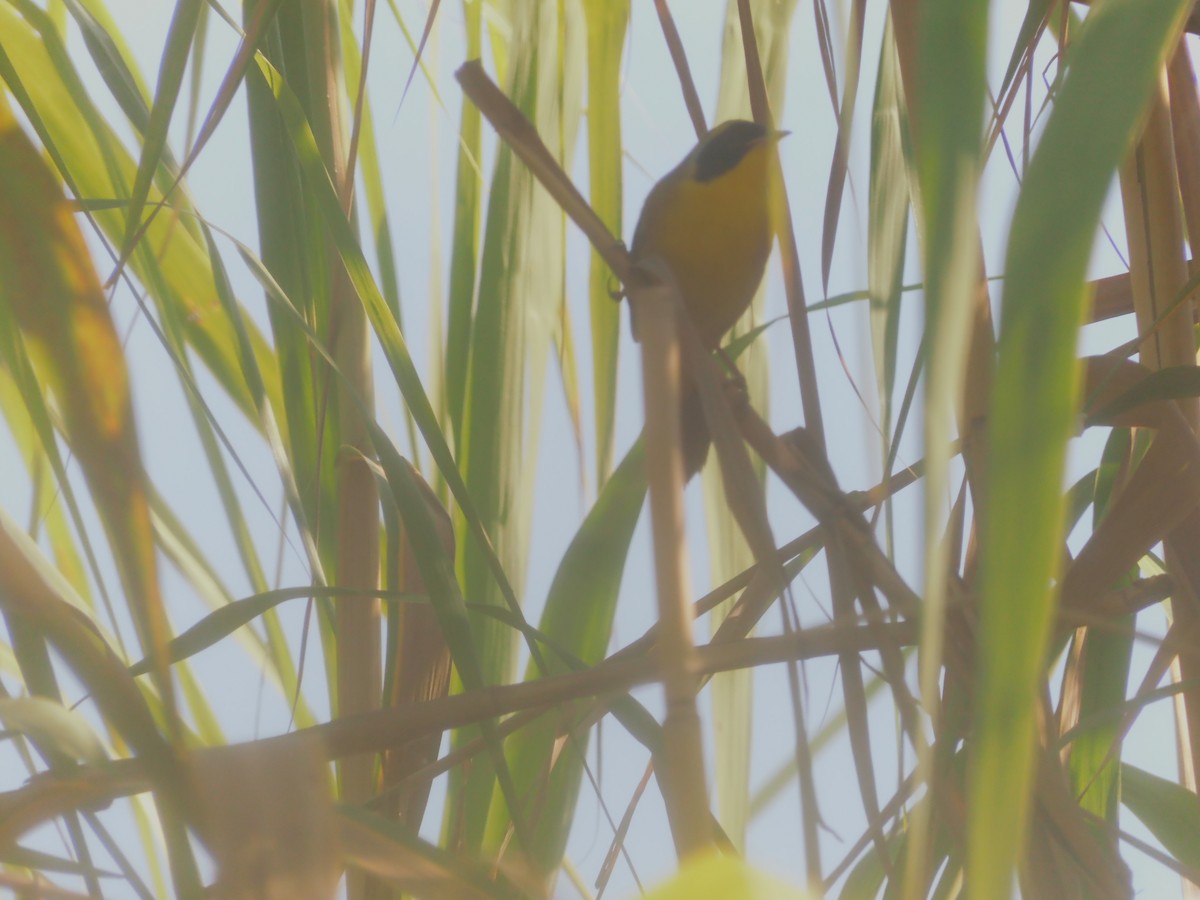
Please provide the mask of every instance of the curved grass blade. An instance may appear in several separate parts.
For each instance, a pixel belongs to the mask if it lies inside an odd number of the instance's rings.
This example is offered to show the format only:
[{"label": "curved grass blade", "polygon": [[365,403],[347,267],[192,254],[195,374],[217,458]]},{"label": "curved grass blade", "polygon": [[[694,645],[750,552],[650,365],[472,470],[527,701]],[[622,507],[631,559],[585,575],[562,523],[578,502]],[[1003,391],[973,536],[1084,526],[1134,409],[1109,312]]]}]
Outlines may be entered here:
[{"label": "curved grass blade", "polygon": [[[472,533],[483,550],[484,558],[511,610],[519,611],[520,605],[450,451],[398,325],[391,316],[385,299],[376,284],[323,165],[313,137],[295,97],[282,78],[266,59],[259,55],[256,60],[277,101],[294,144],[306,182],[317,201],[338,251],[378,338],[397,383],[438,468],[463,512]],[[314,349],[321,346],[311,331],[307,336]],[[297,311],[288,304],[294,316]]]},{"label": "curved grass blade", "polygon": [[[107,199],[125,197],[136,167],[95,108],[58,33],[39,10],[23,0],[17,1],[26,18],[19,17],[8,4],[0,6],[0,71],[75,197]],[[188,229],[172,228],[170,222],[157,220],[148,227],[144,244],[155,252],[137,252],[131,259],[131,266],[141,282],[151,287],[156,304],[175,304],[189,342],[242,411],[253,419],[252,407],[236,361],[236,350],[226,317],[213,313],[219,304],[214,295],[209,264],[201,246]],[[120,239],[125,229],[124,203],[93,212],[92,220],[110,240]],[[265,388],[275,408],[281,408],[281,385],[276,373],[268,369]],[[250,325],[250,336],[256,356],[265,363],[272,351],[259,332]]]},{"label": "curved grass blade", "polygon": [[[450,265],[445,358],[445,409],[452,427],[456,451],[461,452],[471,346],[481,217],[483,202],[483,181],[478,162],[481,156],[481,113],[476,103],[464,102],[461,108],[455,186],[455,207]],[[482,3],[464,0],[467,59],[478,59],[482,51]]]},{"label": "curved grass blade", "polygon": [[126,212],[126,228],[120,254],[123,259],[129,255],[137,235],[141,230],[142,213],[147,200],[154,175],[161,163],[170,125],[204,4],[203,0],[178,0],[163,50],[155,96],[144,133],[141,155]]},{"label": "curved grass blade", "polygon": [[28,735],[40,745],[75,761],[97,764],[108,761],[108,754],[103,744],[82,715],[44,697],[32,697],[10,698],[0,698],[0,721],[6,731]]},{"label": "curved grass blade", "polygon": [[[420,567],[460,677],[469,688],[484,687],[470,629],[462,627],[467,613],[456,581],[445,574],[448,563],[445,549],[439,542],[428,511],[414,480],[415,476],[377,423],[368,417],[363,420],[379,458],[395,502],[403,516]],[[431,420],[433,414],[394,320],[387,316],[385,302],[375,285],[317,153],[315,143],[292,94],[269,63],[259,55],[259,65],[279,92],[280,108],[285,111],[302,156],[309,164],[305,174],[312,177],[345,266],[378,328],[384,331],[380,337],[402,387],[416,391],[411,395],[425,406],[416,408]],[[312,350],[320,354],[336,378],[343,378],[333,359],[287,298],[249,251],[239,247],[245,260],[254,268],[270,299],[278,303],[304,333]],[[494,763],[498,764],[498,781],[511,800],[513,796],[501,747],[490,722],[482,726]],[[434,423],[426,438],[436,458],[448,451]],[[524,621],[501,569],[496,570],[511,599],[510,610],[519,621]],[[473,511],[465,491],[457,495],[470,523]],[[457,470],[452,467],[445,473],[453,490]],[[535,643],[530,643],[532,655],[541,659]],[[491,549],[484,534],[484,546]]]},{"label": "curved grass blade", "polygon": [[[25,533],[0,509],[0,610],[7,616],[19,617],[54,646],[94,698],[110,726],[135,750],[153,781],[168,848],[176,890],[191,896],[200,890],[195,861],[181,819],[181,811],[189,808],[188,783],[172,746],[161,736],[146,698],[90,620],[65,599],[71,592]],[[0,846],[14,841],[21,828],[18,815],[0,821]]]},{"label": "curved grass blade", "polygon": [[[78,0],[65,0],[64,5],[70,13],[78,28],[92,60],[113,97],[133,126],[144,136],[148,128],[151,113],[147,90],[141,79],[140,74],[131,63],[132,55],[122,41],[120,31],[112,21],[102,22],[97,14],[97,10],[86,6]],[[178,167],[168,146],[164,140],[160,151],[162,162],[173,173]]]},{"label": "curved grass blade", "polygon": [[[266,0],[254,9],[253,18],[247,31],[242,31],[219,5],[212,6],[241,37],[238,49],[216,92],[216,96],[191,146],[187,157],[163,193],[163,201],[156,203],[144,222],[136,223],[131,214],[127,220],[129,224],[115,272],[109,281],[114,281],[126,262],[134,247],[147,231],[168,198],[172,195],[194,163],[228,110],[244,78],[259,44],[273,21],[281,0]],[[152,124],[147,137],[157,140],[155,128],[155,110],[151,110]],[[172,108],[176,98],[171,97]],[[195,23],[190,27],[194,34]],[[179,75],[182,78],[182,63]],[[170,110],[164,114],[169,118]]]},{"label": "curved grass blade", "polygon": [[[920,693],[928,710],[938,710],[947,586],[948,543],[943,540],[942,504],[949,464],[947,448],[954,433],[954,412],[961,402],[973,317],[973,303],[981,272],[977,217],[977,194],[981,163],[981,139],[986,81],[988,0],[937,0],[919,5],[918,97],[909,99],[915,137],[915,157],[924,239],[925,313],[928,362],[924,440],[928,449],[924,533],[926,579],[919,670]],[[924,891],[930,873],[924,871],[930,836],[927,822],[919,817],[911,824],[907,848],[906,893]],[[934,762],[931,752],[921,751],[917,762],[921,778],[932,778]],[[926,804],[917,807],[918,816],[928,814],[931,808]]]},{"label": "curved grass blade", "polygon": [[[436,79],[427,66],[419,47],[418,41],[414,39],[412,33],[400,12],[395,0],[387,0],[389,8],[398,27],[405,41],[414,55],[414,67],[419,67],[425,76],[427,85],[434,101],[445,110],[446,106],[440,93]],[[464,16],[468,19],[473,16],[478,19],[480,15],[480,8],[485,4],[465,0]],[[472,54],[469,48],[466,58],[478,58],[478,53]]]},{"label": "curved grass blade", "polygon": [[829,278],[848,169],[849,148],[861,66],[863,35],[866,6],[865,0],[854,0],[850,8],[850,32],[842,100],[839,109],[834,109],[838,117],[838,126],[828,182],[822,232],[821,264],[822,294],[828,295]]},{"label": "curved grass blade", "polygon": [[1200,847],[1194,838],[1200,832],[1200,807],[1195,794],[1178,784],[1161,778],[1129,764],[1121,764],[1122,803],[1142,821],[1172,856],[1194,871],[1200,871]]},{"label": "curved grass blade", "polygon": [[[749,802],[750,752],[753,672],[746,670],[720,674],[713,678],[712,697],[716,814],[735,846],[743,849]],[[731,510],[716,466],[709,466],[702,476],[705,504],[710,578],[717,585],[754,564],[754,558]],[[780,3],[755,0],[750,5],[754,26],[754,35],[770,105],[778,114],[784,107],[792,18],[798,4],[793,0]],[[738,3],[729,3],[725,12],[716,121],[752,117],[750,82]],[[760,286],[748,311],[734,327],[727,339],[726,352],[736,359],[752,405],[758,409],[768,409],[770,381],[766,342],[753,339],[765,326],[761,325],[765,306],[765,286]],[[732,607],[731,601],[715,609],[710,620],[710,633],[715,633]],[[751,459],[756,480],[762,483],[765,467],[757,458]],[[761,495],[761,483],[754,488]]]},{"label": "curved grass blade", "polygon": [[[1075,702],[1078,721],[1093,719],[1125,701],[1133,648],[1135,616],[1129,615],[1110,621],[1115,630],[1094,628],[1076,632],[1070,659],[1079,661],[1064,674],[1064,694],[1069,686],[1078,686],[1077,698],[1067,694],[1067,700]],[[1119,759],[1122,724],[1117,720],[1091,729],[1079,735],[1072,745],[1066,768],[1072,790],[1082,808],[1115,825],[1119,806]],[[1094,479],[1093,502],[1093,530],[1097,527],[1116,491],[1123,489],[1128,466],[1135,465],[1130,429],[1112,429]],[[1138,575],[1136,569],[1112,586],[1117,589],[1130,585]]]},{"label": "curved grass blade", "polygon": [[[892,434],[893,408],[896,379],[903,278],[911,202],[908,182],[912,150],[907,144],[908,125],[890,15],[884,30],[873,104],[867,249],[870,329],[880,407],[880,420],[885,478],[892,470],[892,447],[899,435]],[[892,545],[891,508],[886,506],[888,547]]]},{"label": "curved grass blade", "polygon": [[418,44],[414,54],[413,62],[405,81],[400,100],[399,105],[402,106],[417,71],[422,62],[423,53],[432,30],[440,4],[441,0],[432,0]]},{"label": "curved grass blade", "polygon": [[[423,581],[459,678],[466,690],[481,691],[489,685],[482,664],[483,655],[480,651],[463,597],[454,574],[454,562],[443,544],[412,465],[402,459],[381,429],[372,422],[368,422],[393,501],[400,512]],[[495,774],[495,781],[511,808],[516,809],[517,795],[494,723],[491,719],[479,723]],[[513,821],[519,847],[529,847],[527,828],[518,815]]]},{"label": "curved grass blade", "polygon": [[1018,197],[1008,244],[998,360],[990,424],[989,513],[982,532],[980,652],[975,729],[978,743],[969,786],[968,876],[983,897],[1007,897],[1028,824],[1035,771],[1033,750],[1036,697],[1057,599],[1050,585],[1059,565],[1064,509],[1062,486],[1067,442],[1073,432],[1080,380],[1075,345],[1086,303],[1084,280],[1101,208],[1116,167],[1127,150],[1168,51],[1177,40],[1188,5],[1183,2],[1140,3],[1135,0],[1111,0],[1092,9],[1082,33],[1071,49],[1066,77]]},{"label": "curved grass blade", "polygon": [[[630,0],[584,0],[584,11],[587,27],[588,76],[587,87],[589,194],[592,207],[613,234],[622,235],[622,141],[620,125],[620,69],[629,16]],[[612,466],[620,309],[611,296],[612,274],[593,247],[591,253],[589,292],[595,414],[596,485],[598,490],[609,476]]]},{"label": "curved grass blade", "polygon": [[155,680],[171,720],[175,718],[174,693],[161,656],[170,632],[159,588],[150,517],[123,352],[88,251],[57,183],[8,110],[0,107],[0,299],[22,333],[63,414],[67,435],[84,471],[114,551],[119,572],[142,645],[152,660]]},{"label": "curved grass blade", "polygon": [[[230,602],[211,613],[170,641],[167,646],[167,657],[172,664],[187,659],[214,645],[287,600],[318,598],[341,598],[382,599],[394,602],[426,602],[428,598],[424,595],[402,593],[378,590],[372,591],[332,586],[306,585],[298,587],[270,590]],[[129,666],[130,674],[136,676],[149,672],[149,661],[144,659]]]},{"label": "curved grass blade", "polygon": [[[507,142],[499,145],[491,182],[479,275],[479,300],[472,329],[463,438],[458,454],[466,485],[481,523],[511,584],[520,592],[528,559],[534,484],[531,449],[538,447],[544,383],[555,322],[560,319],[566,261],[564,214]],[[578,128],[583,69],[581,8],[551,0],[537,0],[514,6],[507,94],[545,141],[557,166],[569,165]],[[477,602],[500,605],[509,601],[495,576],[491,549],[476,541],[462,541],[457,563],[464,593]],[[516,644],[511,630],[476,616],[482,674],[489,684],[505,683],[515,676]],[[486,766],[476,766],[465,779],[462,812],[467,848],[478,848],[495,784]],[[541,651],[532,644],[531,657],[541,666]]]},{"label": "curved grass blade", "polygon": [[1122,414],[1142,405],[1162,400],[1176,400],[1200,396],[1200,370],[1193,366],[1169,366],[1151,372],[1111,401],[1094,410],[1088,410],[1086,425],[1100,424],[1112,421]]},{"label": "curved grass blade", "polygon": [[516,898],[530,895],[527,889],[521,890],[503,873],[489,870],[430,844],[413,835],[411,831],[361,808],[343,805],[339,808],[341,841],[345,862],[350,866],[367,872],[417,896],[433,896],[475,898]]},{"label": "curved grass blade", "polygon": [[[599,663],[609,643],[625,561],[647,489],[644,451],[640,441],[627,455],[608,480],[563,557],[552,582],[539,628],[548,640],[568,650],[575,657],[574,664],[548,657],[549,672],[541,672],[531,663],[526,672],[526,680]],[[527,857],[543,877],[553,873],[561,863],[582,780],[587,733],[576,733],[567,752],[556,754],[560,718],[550,715],[522,729],[507,741],[506,751],[519,797],[541,797],[538,813],[532,825]],[[498,846],[513,817],[503,797],[496,795],[489,810],[486,842],[491,846]]]}]

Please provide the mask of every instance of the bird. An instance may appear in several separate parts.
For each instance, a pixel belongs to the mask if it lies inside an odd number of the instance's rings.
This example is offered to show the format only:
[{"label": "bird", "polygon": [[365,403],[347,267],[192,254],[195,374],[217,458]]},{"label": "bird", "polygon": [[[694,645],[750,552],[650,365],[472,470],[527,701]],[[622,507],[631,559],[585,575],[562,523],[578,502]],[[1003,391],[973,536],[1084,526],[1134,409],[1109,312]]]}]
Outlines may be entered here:
[{"label": "bird", "polygon": [[[707,351],[717,349],[723,337],[748,308],[763,277],[775,232],[771,211],[772,156],[776,142],[787,134],[744,119],[723,122],[704,135],[682,162],[654,185],[645,200],[631,243],[630,256],[634,267],[656,257],[670,268],[685,306]],[[681,431],[686,482],[703,466],[711,441],[696,383],[685,374],[681,400]],[[638,336],[636,309],[631,309],[631,328],[636,341]]]}]

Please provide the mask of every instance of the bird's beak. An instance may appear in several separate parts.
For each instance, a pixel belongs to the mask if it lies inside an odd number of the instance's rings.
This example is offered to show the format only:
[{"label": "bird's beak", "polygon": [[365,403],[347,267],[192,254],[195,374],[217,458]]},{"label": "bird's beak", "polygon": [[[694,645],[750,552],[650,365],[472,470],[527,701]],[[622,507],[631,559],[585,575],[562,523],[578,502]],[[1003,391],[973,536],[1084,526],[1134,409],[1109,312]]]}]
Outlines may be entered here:
[{"label": "bird's beak", "polygon": [[775,130],[771,136],[772,140],[778,141],[791,134],[790,130]]}]

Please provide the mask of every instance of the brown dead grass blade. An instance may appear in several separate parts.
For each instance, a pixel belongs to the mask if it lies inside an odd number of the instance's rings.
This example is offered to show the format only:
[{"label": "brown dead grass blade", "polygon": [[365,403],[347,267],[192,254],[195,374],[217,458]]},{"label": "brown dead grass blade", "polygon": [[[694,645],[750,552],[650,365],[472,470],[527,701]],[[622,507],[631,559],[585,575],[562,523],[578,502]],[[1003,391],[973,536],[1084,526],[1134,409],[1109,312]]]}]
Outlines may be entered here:
[{"label": "brown dead grass blade", "polygon": [[822,230],[821,269],[823,294],[827,297],[830,270],[848,169],[848,154],[859,80],[866,2],[862,0],[856,0],[851,6],[849,49],[844,89],[840,109],[835,110],[838,117],[838,127],[828,180]]},{"label": "brown dead grass blade", "polygon": [[[1062,607],[1066,610],[1085,610],[1095,597],[1100,596],[1200,504],[1200,445],[1173,401],[1157,401],[1117,415],[1110,424],[1126,427],[1155,428],[1156,436],[1140,465],[1064,575],[1062,583]],[[1085,360],[1087,391],[1090,408],[1102,408],[1150,373],[1146,367],[1105,357]]]},{"label": "brown dead grass blade", "polygon": [[[1047,853],[1031,853],[1030,868],[1032,877],[1021,882],[1029,897],[1073,896],[1122,897],[1131,893],[1130,874],[1111,847],[1106,847],[1084,815],[1071,791],[1059,757],[1052,749],[1055,741],[1046,731],[1053,726],[1053,716],[1047,704],[1041,707],[1042,746],[1052,748],[1039,750],[1037,781],[1037,801],[1034,824],[1035,837],[1030,846],[1037,844]],[[1059,893],[1047,893],[1055,883],[1061,886]]]},{"label": "brown dead grass blade", "polygon": [[[385,694],[393,708],[440,699],[448,694],[451,664],[450,651],[433,609],[427,604],[404,603],[396,606],[391,614],[398,616],[398,640],[395,657],[386,676],[392,681]],[[415,831],[420,827],[429,795],[430,781],[421,781],[401,786],[406,776],[436,761],[442,733],[433,732],[426,736],[390,750],[384,754],[382,768],[382,789],[391,792],[387,801],[387,811]],[[438,537],[449,558],[454,559],[453,527],[449,516],[425,481],[413,470],[412,475],[422,494],[438,532]],[[402,523],[396,590],[420,594],[427,591]]]},{"label": "brown dead grass blade", "polygon": [[72,452],[80,462],[110,545],[138,637],[148,658],[172,737],[180,733],[172,675],[165,657],[171,631],[160,588],[145,472],[142,462],[128,371],[122,345],[85,240],[59,181],[7,107],[0,107],[0,300],[20,333],[33,370],[56,402]]},{"label": "brown dead grass blade", "polygon": [[413,836],[383,829],[379,821],[344,809],[336,823],[344,860],[349,868],[370,876],[376,883],[385,882],[409,895],[436,900],[472,900],[495,897],[542,897],[545,893],[533,883],[514,884],[508,872],[486,871],[479,865],[461,857],[456,857]]},{"label": "brown dead grass blade", "polygon": [[1197,256],[1196,247],[1200,242],[1200,99],[1197,94],[1196,77],[1186,41],[1181,41],[1168,66],[1168,81],[1170,96],[1170,119],[1177,174],[1180,187],[1180,197],[1193,257]]}]

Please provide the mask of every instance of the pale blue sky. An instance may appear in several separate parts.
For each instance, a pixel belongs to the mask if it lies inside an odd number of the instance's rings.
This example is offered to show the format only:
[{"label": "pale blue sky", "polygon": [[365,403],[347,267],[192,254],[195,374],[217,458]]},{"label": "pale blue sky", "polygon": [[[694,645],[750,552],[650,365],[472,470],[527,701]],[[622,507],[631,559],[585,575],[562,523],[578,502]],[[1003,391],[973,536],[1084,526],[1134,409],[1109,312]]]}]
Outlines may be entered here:
[{"label": "pale blue sky", "polygon": [[[427,59],[447,109],[433,103],[428,83],[419,75],[402,107],[398,98],[412,58],[385,8],[380,11],[370,84],[394,234],[408,340],[418,364],[426,372],[430,298],[440,304],[451,221],[454,140],[461,96],[450,74],[463,60],[460,6],[445,2]],[[177,384],[160,345],[143,322],[131,326],[129,348],[143,446],[155,482],[192,526],[213,559],[228,560],[227,583],[236,596],[248,593]],[[626,237],[648,188],[689,150],[695,141],[649,0],[634,0],[624,79]],[[800,3],[794,18],[786,107],[776,117],[794,132],[782,147],[809,301],[820,300],[820,223],[835,127],[816,47],[811,4]],[[830,446],[841,485],[850,490],[875,484],[879,470],[874,428],[849,384],[850,375],[874,405],[866,309],[858,303],[811,319]],[[574,465],[547,466],[572,439],[557,383],[548,388],[541,440],[533,546],[526,591],[528,617],[535,620],[559,558],[586,510]],[[201,214],[248,244],[256,246],[244,104],[241,94],[188,178]],[[228,646],[204,652],[193,661],[232,741],[277,732],[287,725],[286,707],[273,690],[258,691],[259,675],[241,651]],[[830,294],[865,288],[865,206],[870,104],[881,25],[876,16],[869,21],[850,173]],[[846,743],[838,740],[818,760],[818,791],[828,830],[822,833],[823,865],[827,871],[864,829],[857,786]],[[773,667],[755,674],[754,786],[792,757],[792,729],[783,668]],[[804,871],[797,792],[794,784],[750,827],[750,861],[801,884]],[[715,106],[725,0],[678,0],[672,6],[709,117]],[[642,800],[626,842],[644,884],[662,877],[675,865],[661,800],[653,786]],[[619,819],[646,762],[645,751],[610,722],[604,726],[598,766],[612,815]],[[639,635],[653,620],[648,534],[643,521],[628,564],[613,646]],[[981,222],[989,274],[999,270],[1016,181],[1001,151],[996,153],[985,178]],[[168,21],[169,5],[127,0],[109,3],[152,86]],[[1147,709],[1125,752],[1127,760],[1173,778],[1174,756],[1169,707],[1161,703]],[[767,332],[774,373],[771,421],[779,431],[800,424],[789,335],[783,324]],[[213,409],[263,493],[276,504],[281,492],[268,452],[237,412],[217,400]],[[586,332],[586,244],[572,229],[568,289],[584,386],[585,427],[590,434],[590,351]],[[586,879],[594,878],[612,837],[586,785],[568,853]],[[641,427],[637,356],[623,326],[618,457]],[[842,702],[833,664],[818,660],[805,668],[810,730],[815,731]],[[896,785],[895,729],[890,705],[885,699],[873,708],[880,796],[887,798]],[[995,0],[992,85],[998,85],[1025,6],[1013,0]],[[776,537],[782,544],[812,526],[809,515],[775,485],[769,495]],[[698,485],[688,492],[694,591],[700,595],[709,583]],[[237,42],[217,21],[210,35],[202,109],[206,107]],[[920,532],[919,489],[909,489],[897,502],[900,558],[912,560]],[[1176,877],[1130,850],[1137,890],[1144,896],[1177,896]],[[267,565],[274,565],[277,530],[268,512],[246,492],[245,508]],[[822,622],[828,608],[824,576],[796,585],[796,599],[805,622]],[[181,629],[205,611],[174,572],[165,577]],[[901,372],[907,374],[919,325],[920,293],[906,300]],[[19,520],[27,516],[28,492],[21,482],[0,477],[0,503]],[[263,319],[259,289],[225,252],[240,298]],[[327,713],[315,643],[308,656],[309,699],[318,714]],[[1131,325],[1120,321],[1085,334],[1084,345],[1106,348],[1125,338]],[[398,436],[402,417],[394,388],[380,391],[379,419]],[[774,261],[768,275],[767,316],[786,309]],[[294,553],[284,551],[281,584],[303,584],[306,576]],[[427,8],[415,0],[397,0],[409,28],[418,34]],[[614,873],[610,896],[630,896],[633,880],[623,862]],[[1117,271],[1122,263],[1101,243],[1094,264],[1097,275]],[[128,294],[118,294],[113,306],[120,323],[131,323],[133,306]],[[93,75],[93,96],[112,121],[121,118]],[[281,613],[298,636],[303,606],[290,603]],[[1076,452],[1072,479],[1097,449],[1090,435],[1084,452]],[[654,712],[661,707],[658,687],[636,693]],[[1105,220],[1123,246],[1120,215],[1114,206]],[[490,172],[494,137],[485,125],[485,170]],[[921,456],[915,433],[903,445],[909,462]],[[1139,680],[1149,654],[1142,647],[1132,677]],[[1123,826],[1146,838],[1137,820],[1126,814]],[[916,586],[921,573],[911,564],[901,569]],[[831,331],[837,335],[848,377],[832,344]],[[1151,612],[1139,623],[1148,630],[1160,617]],[[177,156],[184,132],[182,117],[175,132]],[[77,59],[86,57],[78,38],[71,45]],[[575,895],[564,877],[558,896]],[[586,183],[581,153],[575,177]],[[442,271],[430,278],[435,251]],[[0,453],[8,453],[7,434],[0,434]],[[920,277],[912,260],[908,281]],[[778,628],[773,613],[765,628]]]}]

